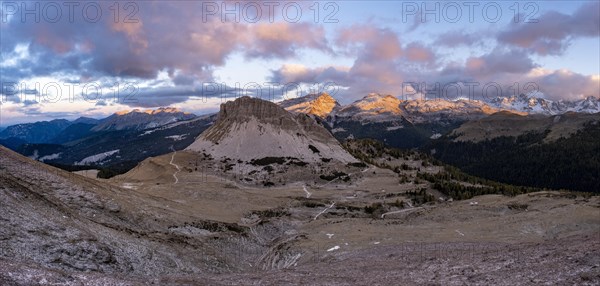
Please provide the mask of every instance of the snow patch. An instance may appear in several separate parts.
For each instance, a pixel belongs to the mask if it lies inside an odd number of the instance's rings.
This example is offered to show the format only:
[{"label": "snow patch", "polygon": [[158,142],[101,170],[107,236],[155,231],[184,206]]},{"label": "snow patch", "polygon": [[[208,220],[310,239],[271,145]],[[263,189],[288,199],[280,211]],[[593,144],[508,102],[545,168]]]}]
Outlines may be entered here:
[{"label": "snow patch", "polygon": [[62,153],[54,153],[56,154],[47,155],[40,158],[39,157],[39,161],[44,162],[46,160],[54,160],[60,158],[60,157]]},{"label": "snow patch", "polygon": [[159,129],[152,129],[154,130],[150,130],[146,131],[139,136],[141,136],[148,135],[156,131],[157,130]]},{"label": "snow patch", "polygon": [[438,139],[443,135],[439,133],[436,133],[434,134],[429,138],[431,139],[435,139],[433,140]]},{"label": "snow patch", "polygon": [[32,156],[29,156],[30,159],[37,160],[39,156],[37,148],[35,151],[34,149],[34,152]]},{"label": "snow patch", "polygon": [[119,152],[120,150],[118,149],[94,155],[87,157],[82,160],[78,162],[75,162],[75,165],[79,166],[84,165],[88,165],[92,163],[96,163],[100,162],[109,157]]},{"label": "snow patch", "polygon": [[186,138],[188,134],[185,134],[181,135],[177,135],[167,136],[164,138],[169,139],[173,139],[175,141],[180,141]]},{"label": "snow patch", "polygon": [[135,190],[139,187],[138,186],[132,183],[123,183],[121,186],[122,188]]},{"label": "snow patch", "polygon": [[404,127],[402,126],[394,126],[390,127],[385,128],[387,129],[385,130],[390,131],[401,129]]}]

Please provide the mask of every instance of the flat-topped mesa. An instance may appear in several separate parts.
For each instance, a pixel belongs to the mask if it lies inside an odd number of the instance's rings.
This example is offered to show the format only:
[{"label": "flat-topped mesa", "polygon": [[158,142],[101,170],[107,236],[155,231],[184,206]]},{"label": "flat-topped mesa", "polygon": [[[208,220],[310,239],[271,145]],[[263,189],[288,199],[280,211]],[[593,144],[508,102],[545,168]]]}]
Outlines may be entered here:
[{"label": "flat-topped mesa", "polygon": [[273,120],[279,120],[279,118],[289,113],[277,105],[268,101],[263,100],[246,96],[245,96],[238,99],[221,104],[218,116],[219,119],[228,119],[232,118],[237,119],[247,119],[251,117],[254,117],[260,120],[272,121]]},{"label": "flat-topped mesa", "polygon": [[221,105],[217,121],[197,138],[186,150],[209,153],[215,158],[221,158],[225,157],[234,159],[247,160],[269,157],[294,157],[309,162],[321,162],[321,158],[330,158],[343,162],[353,162],[358,161],[344,150],[336,139],[321,125],[312,118],[305,114],[292,114],[276,104],[271,102],[249,97],[243,97],[234,101],[228,102]]}]

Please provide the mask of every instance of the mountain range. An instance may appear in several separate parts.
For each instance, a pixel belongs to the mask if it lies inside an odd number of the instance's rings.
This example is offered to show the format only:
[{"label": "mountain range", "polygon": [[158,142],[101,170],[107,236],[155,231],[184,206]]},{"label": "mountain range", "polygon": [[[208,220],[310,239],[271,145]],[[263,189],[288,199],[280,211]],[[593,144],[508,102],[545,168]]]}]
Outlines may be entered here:
[{"label": "mountain range", "polygon": [[82,117],[72,121],[61,119],[20,124],[9,126],[0,132],[0,139],[16,138],[29,143],[62,143],[77,139],[82,137],[90,132],[128,130],[141,130],[153,128],[179,121],[188,120],[195,118],[194,114],[183,112],[174,108],[160,108],[156,110],[146,110],[142,111],[137,109],[130,111],[121,111],[102,119],[97,119]]},{"label": "mountain range", "polygon": [[454,100],[439,99],[421,100],[401,100],[391,95],[371,93],[364,97],[347,105],[341,105],[327,93],[311,94],[303,97],[285,100],[278,104],[291,112],[297,112],[311,114],[322,118],[333,117],[337,120],[350,120],[368,122],[394,121],[401,116],[412,122],[427,122],[439,120],[445,117],[456,120],[468,119],[501,111],[509,111],[521,114],[532,114],[555,115],[568,112],[585,113],[600,113],[600,99],[592,96],[576,101],[553,101],[541,98],[527,96],[523,94],[516,96],[494,98],[488,102],[477,100],[458,99]]},{"label": "mountain range", "polygon": [[64,119],[57,119],[50,121],[44,121],[32,123],[13,125],[8,127],[0,132],[0,139],[16,138],[31,143],[46,143],[51,141],[57,137],[60,133],[72,124],[76,123],[76,120],[72,122]]},{"label": "mountain range", "polygon": [[499,97],[490,101],[490,105],[505,110],[511,110],[533,114],[556,115],[568,112],[585,113],[596,113],[600,112],[600,100],[596,97],[590,96],[584,99],[573,101],[567,101],[561,100],[557,101],[553,101],[541,98],[531,97],[521,94],[521,95],[509,97]]},{"label": "mountain range", "polygon": [[131,111],[124,111],[118,112],[98,122],[98,124],[91,130],[96,131],[125,130],[140,130],[149,129],[180,121],[189,120],[196,117],[194,114],[183,112],[175,108],[171,108],[167,107],[154,110],[143,110],[135,109]]},{"label": "mountain range", "polygon": [[[467,122],[475,122],[500,112],[522,116],[558,116],[554,113],[594,114],[600,110],[600,103],[597,98],[591,97],[574,102],[560,101],[554,102],[539,98],[531,98],[524,95],[492,100],[488,103],[472,100],[401,100],[393,96],[373,93],[344,106],[325,92],[268,104],[245,98],[236,104],[224,104],[220,113],[203,116],[198,116],[172,108],[162,108],[155,110],[137,110],[119,112],[103,119],[81,118],[73,121],[55,120],[9,126],[0,132],[0,143],[28,157],[68,169],[95,168],[107,168],[119,173],[128,170],[146,158],[167,153],[173,150],[203,150],[217,157],[240,150],[242,143],[251,143],[256,149],[254,153],[246,153],[244,159],[250,160],[271,155],[285,157],[291,154],[306,154],[298,150],[311,146],[321,153],[312,152],[314,156],[306,156],[301,160],[314,161],[323,158],[337,158],[345,162],[350,161],[335,145],[349,139],[372,138],[397,148],[422,148],[444,135],[453,132]],[[582,128],[585,120],[570,120],[578,124],[562,124],[576,131]],[[256,136],[256,134],[278,134],[271,138]],[[522,131],[509,132],[503,131],[496,134],[522,134]],[[475,132],[478,137],[490,132]],[[534,129],[542,133],[546,126]],[[286,128],[273,127],[275,123]],[[214,125],[220,116],[221,123]],[[237,129],[240,133],[228,132]],[[223,137],[227,129],[228,138]],[[552,123],[554,119],[543,121]],[[331,135],[338,141],[332,140]]]},{"label": "mountain range", "polygon": [[70,170],[93,168],[109,168],[113,171],[124,172],[132,168],[139,162],[149,157],[167,153],[173,150],[182,150],[194,141],[197,136],[214,122],[215,115],[199,116],[183,112],[173,108],[162,108],[155,110],[138,110],[118,112],[104,119],[80,118],[73,121],[57,120],[14,125],[8,127],[0,133],[0,144],[31,158]]},{"label": "mountain range", "polygon": [[[316,116],[326,120],[332,128],[337,122],[351,121],[365,123],[402,121],[406,120],[412,123],[437,123],[441,121],[459,121],[477,118],[501,111],[509,111],[521,114],[532,114],[555,115],[568,112],[585,113],[600,113],[600,99],[591,96],[582,100],[572,101],[553,101],[541,98],[529,97],[523,94],[510,97],[499,97],[491,100],[487,103],[482,101],[461,99],[455,100],[434,99],[430,100],[401,100],[393,96],[374,93],[369,94],[361,99],[346,105],[341,105],[336,99],[325,93],[320,93],[282,101],[277,104],[289,111],[295,113],[302,113]],[[72,121],[60,119],[13,125],[0,130],[0,140],[14,138],[22,140],[28,143],[62,143],[77,139],[77,134],[83,133],[105,131],[132,130],[144,130],[158,127],[171,123],[193,119],[197,116],[174,108],[167,107],[154,110],[140,110],[122,111],[102,119],[97,119],[82,117]],[[94,126],[87,130],[90,125]]]},{"label": "mountain range", "polygon": [[[548,285],[559,280],[572,285],[600,279],[597,269],[599,242],[591,238],[598,234],[600,198],[590,193],[600,191],[600,114],[569,112],[551,116],[493,109],[479,102],[404,102],[390,96],[372,94],[350,105],[342,107],[326,94],[304,98],[286,106],[246,96],[221,104],[218,115],[177,117],[164,110],[115,114],[111,120],[77,120],[61,131],[64,143],[24,143],[17,148],[20,154],[0,146],[0,280],[0,285],[64,284],[99,285],[237,285],[251,280],[263,285],[282,285],[294,281],[304,285],[340,284],[323,262],[336,266],[335,273],[343,273],[344,284],[373,285],[373,277],[384,277],[383,285],[419,285],[434,281],[428,272],[414,280],[414,269],[425,266],[439,276],[456,277],[457,270],[448,268],[448,262],[466,266],[462,273],[489,273],[453,281],[449,284],[483,284],[511,279],[509,285],[518,285],[532,270],[560,274],[537,282]],[[423,249],[434,249],[419,261],[399,261],[412,267],[398,267],[399,257],[423,256]],[[439,248],[449,252],[481,251],[472,257],[440,255]],[[409,150],[390,147],[407,142],[420,145]],[[346,132],[353,136],[381,139],[350,139],[333,137]],[[438,136],[422,138],[436,129],[450,130]],[[271,275],[287,275],[280,279],[262,279]],[[499,238],[511,243],[493,244]],[[129,116],[130,120],[118,120],[116,116]],[[305,273],[321,273],[317,279]],[[111,122],[96,130],[100,122]],[[91,167],[100,171],[80,171]],[[253,278],[241,277],[252,272]]]}]

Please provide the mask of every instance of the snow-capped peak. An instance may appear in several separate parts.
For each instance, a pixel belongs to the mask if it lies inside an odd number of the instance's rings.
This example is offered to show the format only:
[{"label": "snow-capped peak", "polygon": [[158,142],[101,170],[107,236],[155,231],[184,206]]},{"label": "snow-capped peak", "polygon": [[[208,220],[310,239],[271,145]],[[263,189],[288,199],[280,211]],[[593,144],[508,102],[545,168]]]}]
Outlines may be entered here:
[{"label": "snow-capped peak", "polygon": [[121,116],[134,113],[142,113],[152,115],[163,113],[170,113],[177,114],[175,113],[192,114],[190,113],[181,111],[180,109],[172,107],[161,107],[157,109],[150,109],[142,110],[138,109],[128,110],[124,110],[116,112],[115,115]]},{"label": "snow-capped peak", "polygon": [[421,100],[401,100],[393,96],[376,93],[369,93],[364,97],[345,106],[341,106],[327,94],[312,94],[298,98],[284,101],[278,104],[290,112],[312,114],[328,119],[328,123],[333,127],[336,121],[358,121],[362,123],[399,121],[406,120],[414,123],[421,122],[467,120],[479,118],[501,111],[506,111],[523,115],[530,114],[537,114],[554,115],[568,112],[587,113],[600,113],[600,100],[596,97],[591,96],[578,101],[554,101],[530,95],[520,94],[515,96],[494,98],[488,102],[484,101],[464,99],[450,100],[443,99]]},{"label": "snow-capped peak", "polygon": [[492,106],[506,110],[511,110],[529,113],[530,114],[539,114],[554,115],[568,112],[589,113],[595,113],[600,112],[600,102],[598,98],[591,96],[581,100],[575,101],[563,101],[565,100],[553,101],[538,97],[530,97],[524,94],[521,94],[517,96],[503,97],[499,97],[492,100],[490,102]]}]

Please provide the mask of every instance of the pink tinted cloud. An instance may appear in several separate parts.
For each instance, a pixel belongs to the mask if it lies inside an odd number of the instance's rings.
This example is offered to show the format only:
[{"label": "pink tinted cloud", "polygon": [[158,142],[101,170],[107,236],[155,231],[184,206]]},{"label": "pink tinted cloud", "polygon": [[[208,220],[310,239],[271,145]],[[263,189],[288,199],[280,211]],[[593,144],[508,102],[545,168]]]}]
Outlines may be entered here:
[{"label": "pink tinted cloud", "polygon": [[511,50],[507,51],[497,48],[489,53],[479,57],[471,57],[466,60],[465,69],[466,73],[472,76],[485,76],[504,73],[526,73],[537,66],[525,52],[516,50]]},{"label": "pink tinted cloud", "polygon": [[435,61],[435,55],[431,49],[421,44],[417,43],[411,43],[406,46],[405,50],[406,54],[406,58],[411,61],[420,62],[431,62]]},{"label": "pink tinted cloud", "polygon": [[325,32],[324,28],[308,23],[295,23],[279,22],[281,23],[248,25],[247,29],[249,34],[249,39],[245,44],[245,53],[251,57],[261,57],[265,58],[278,57],[284,58],[294,56],[298,49],[306,48],[324,51],[331,52],[328,42],[325,36]]},{"label": "pink tinted cloud", "polygon": [[[294,57],[300,49],[315,49],[330,52],[323,28],[311,23],[299,23],[277,22],[273,24],[222,22],[218,15],[205,21],[198,15],[202,9],[201,3],[193,2],[136,2],[139,8],[133,23],[122,21],[114,22],[112,15],[105,15],[97,24],[78,18],[76,24],[68,22],[68,17],[57,23],[40,22],[8,23],[3,29],[3,49],[9,49],[22,42],[28,42],[34,39],[30,52],[41,59],[38,65],[45,65],[43,69],[31,67],[31,70],[52,72],[52,68],[46,65],[48,59],[59,60],[63,57],[74,56],[80,57],[80,66],[75,66],[71,72],[102,76],[128,76],[144,78],[154,78],[160,70],[177,69],[190,76],[195,76],[200,79],[211,79],[210,71],[216,66],[223,65],[228,56],[240,50],[250,57],[273,58],[287,58]],[[109,2],[98,2],[104,11],[110,11]],[[63,64],[56,72],[65,72]],[[5,30],[8,35],[4,37]]]},{"label": "pink tinted cloud", "polygon": [[399,37],[394,31],[386,28],[375,28],[370,26],[358,25],[342,29],[338,32],[338,36],[335,41],[337,46],[349,53],[359,54],[359,57],[364,58],[368,58],[375,61],[382,60],[393,60],[400,57],[403,53]]}]

